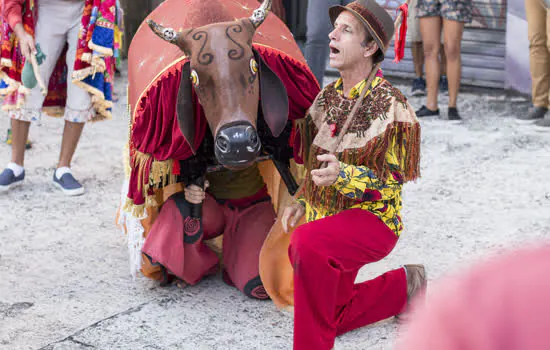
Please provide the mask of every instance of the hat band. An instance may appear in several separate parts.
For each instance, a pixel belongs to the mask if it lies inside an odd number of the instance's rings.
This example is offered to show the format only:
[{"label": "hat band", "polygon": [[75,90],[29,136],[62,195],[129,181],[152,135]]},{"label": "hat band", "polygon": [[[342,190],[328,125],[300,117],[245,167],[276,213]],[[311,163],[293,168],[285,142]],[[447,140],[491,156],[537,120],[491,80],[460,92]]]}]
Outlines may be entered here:
[{"label": "hat band", "polygon": [[353,2],[346,6],[350,10],[351,10],[363,18],[365,22],[371,30],[371,35],[372,33],[383,47],[379,48],[385,51],[386,42],[387,44],[387,39],[381,23],[370,11],[356,2]]}]

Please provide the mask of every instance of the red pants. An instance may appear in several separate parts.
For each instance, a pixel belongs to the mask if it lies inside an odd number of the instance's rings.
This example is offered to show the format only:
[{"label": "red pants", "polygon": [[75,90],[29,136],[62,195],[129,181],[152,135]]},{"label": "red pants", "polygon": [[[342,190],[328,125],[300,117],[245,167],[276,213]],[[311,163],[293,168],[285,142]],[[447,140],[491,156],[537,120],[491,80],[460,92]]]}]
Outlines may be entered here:
[{"label": "red pants", "polygon": [[379,261],[390,253],[397,242],[397,236],[378,218],[371,213],[360,209],[350,209],[335,215],[300,226],[293,234],[289,248],[289,256],[294,268],[294,304],[294,350],[311,349],[319,350],[330,349],[334,346],[335,337],[352,330],[397,315],[405,308],[407,297],[407,289],[406,274],[403,268],[388,272],[372,280],[357,284],[354,283],[359,269],[366,264]]},{"label": "red pants", "polygon": [[205,245],[204,240],[208,240],[223,234],[223,248],[224,281],[237,288],[249,297],[260,299],[269,299],[259,276],[259,254],[264,241],[275,220],[275,211],[265,188],[253,196],[239,200],[229,200],[223,204],[218,203],[212,196],[208,195],[203,205],[203,235],[192,243],[184,243],[184,221],[173,199],[168,199],[164,204],[157,219],[153,225],[143,247],[143,252],[155,263],[161,264],[172,274],[189,284],[196,284],[205,276],[216,271],[219,261],[215,253]]}]

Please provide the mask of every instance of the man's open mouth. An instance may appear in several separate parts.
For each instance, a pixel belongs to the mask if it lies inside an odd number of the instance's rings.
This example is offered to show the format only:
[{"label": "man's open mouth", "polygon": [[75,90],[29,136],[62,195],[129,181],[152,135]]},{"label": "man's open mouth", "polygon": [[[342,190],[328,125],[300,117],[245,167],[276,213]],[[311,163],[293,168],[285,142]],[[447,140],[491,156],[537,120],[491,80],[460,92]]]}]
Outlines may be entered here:
[{"label": "man's open mouth", "polygon": [[330,49],[330,53],[333,54],[337,54],[341,52],[336,48],[331,46]]}]

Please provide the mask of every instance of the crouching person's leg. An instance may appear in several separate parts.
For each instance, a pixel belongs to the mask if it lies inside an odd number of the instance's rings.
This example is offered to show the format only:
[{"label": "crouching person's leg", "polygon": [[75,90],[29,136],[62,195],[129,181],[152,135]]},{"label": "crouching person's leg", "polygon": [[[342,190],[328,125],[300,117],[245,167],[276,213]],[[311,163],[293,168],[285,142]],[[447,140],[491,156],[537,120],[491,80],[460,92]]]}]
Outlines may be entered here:
[{"label": "crouching person's leg", "polygon": [[289,248],[289,256],[294,268],[294,300],[295,304],[294,349],[331,349],[334,345],[335,337],[346,332],[396,315],[405,307],[407,296],[407,283],[404,268],[391,271],[370,281],[354,284],[359,269],[366,264],[381,260],[391,252],[397,241],[397,236],[384,223],[371,213],[358,209],[351,209],[329,217],[300,226],[293,234]]},{"label": "crouching person's leg", "polygon": [[183,206],[184,192],[180,192],[171,196],[163,205],[158,216],[147,237],[142,250],[152,263],[162,265],[171,274],[188,284],[196,284],[205,276],[216,271],[218,266],[218,259],[215,253],[205,244],[204,240],[213,238],[212,232],[222,232],[224,221],[223,208],[216,203],[212,197],[207,196],[203,205],[203,234],[198,233],[195,227],[190,227],[186,221],[188,214]]},{"label": "crouching person's leg", "polygon": [[228,283],[233,285],[249,297],[262,300],[269,299],[259,275],[259,257],[262,246],[271,228],[275,224],[276,215],[273,209],[273,204],[269,201],[265,201],[254,205],[242,211],[236,211],[233,221],[233,226],[227,230],[224,236],[223,248],[224,256],[224,280]]}]

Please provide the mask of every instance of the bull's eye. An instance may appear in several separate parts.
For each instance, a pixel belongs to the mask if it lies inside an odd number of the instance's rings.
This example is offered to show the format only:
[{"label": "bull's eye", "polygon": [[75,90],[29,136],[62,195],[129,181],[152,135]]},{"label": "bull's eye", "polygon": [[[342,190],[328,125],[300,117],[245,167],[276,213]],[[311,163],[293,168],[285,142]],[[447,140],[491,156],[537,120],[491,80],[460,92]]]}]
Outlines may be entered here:
[{"label": "bull's eye", "polygon": [[258,73],[258,65],[257,61],[253,58],[251,58],[250,63],[250,69],[252,74],[255,75]]},{"label": "bull's eye", "polygon": [[193,85],[196,87],[199,85],[199,78],[197,72],[194,70],[192,70],[190,75],[190,79]]}]

